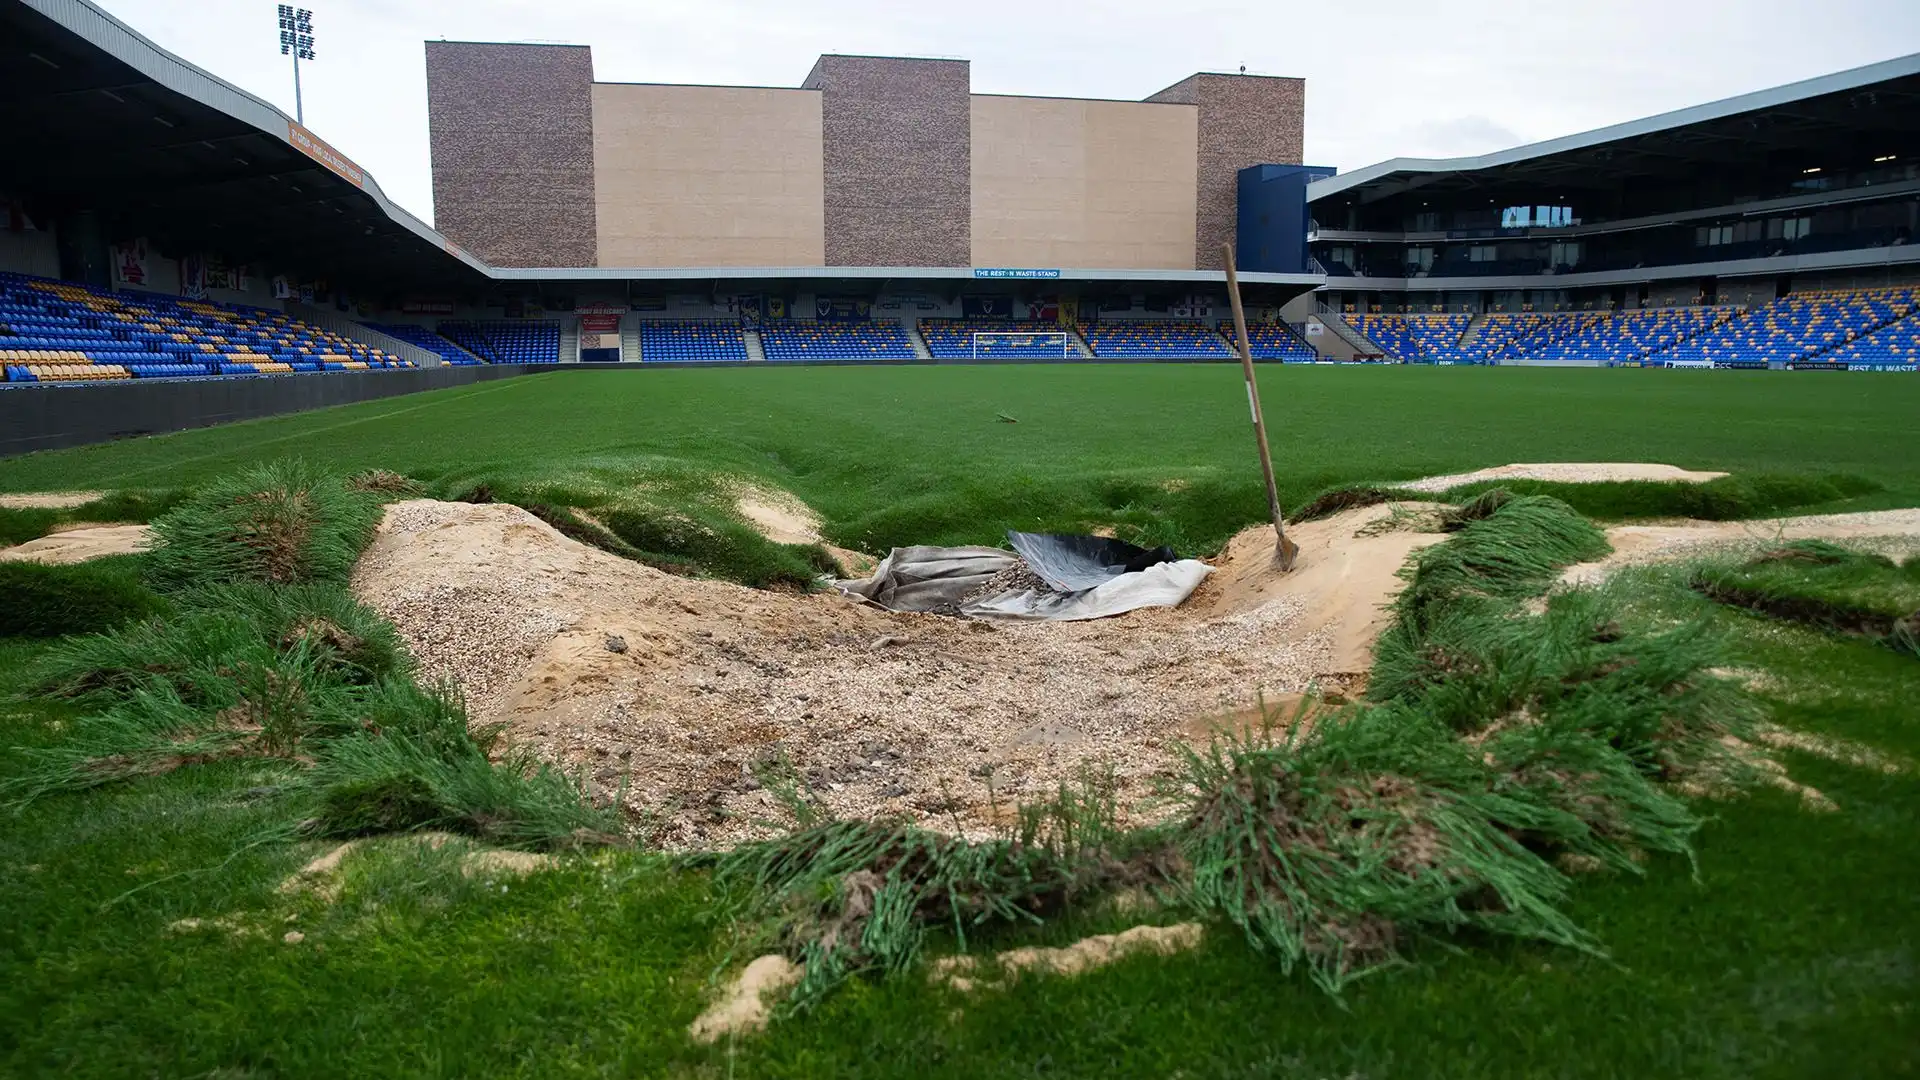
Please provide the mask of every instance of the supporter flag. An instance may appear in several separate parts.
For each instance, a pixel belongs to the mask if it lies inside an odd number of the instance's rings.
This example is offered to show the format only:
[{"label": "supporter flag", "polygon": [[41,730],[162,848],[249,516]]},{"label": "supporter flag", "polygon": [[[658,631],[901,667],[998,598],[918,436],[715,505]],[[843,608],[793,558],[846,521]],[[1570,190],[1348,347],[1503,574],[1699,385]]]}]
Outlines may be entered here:
[{"label": "supporter flag", "polygon": [[272,277],[272,294],[275,299],[285,300],[291,298],[293,293],[291,284],[286,275],[282,274]]},{"label": "supporter flag", "polygon": [[204,284],[207,289],[233,289],[232,271],[223,257],[215,255],[204,256],[203,264]]},{"label": "supporter flag", "polygon": [[788,317],[787,300],[783,297],[770,296],[766,298],[765,306],[766,318],[771,319],[784,319]]},{"label": "supporter flag", "polygon": [[204,257],[198,254],[188,254],[181,259],[180,264],[181,295],[189,299],[200,300],[206,297],[206,265]]},{"label": "supporter flag", "polygon": [[149,278],[147,241],[143,238],[120,242],[114,246],[114,278],[117,286],[145,286]]}]

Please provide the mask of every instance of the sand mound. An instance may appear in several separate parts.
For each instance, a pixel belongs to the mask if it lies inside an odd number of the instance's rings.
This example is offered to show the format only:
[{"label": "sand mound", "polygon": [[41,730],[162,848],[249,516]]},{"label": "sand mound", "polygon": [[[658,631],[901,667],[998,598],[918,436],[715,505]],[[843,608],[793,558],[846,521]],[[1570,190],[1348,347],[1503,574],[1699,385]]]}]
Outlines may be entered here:
[{"label": "sand mound", "polygon": [[1614,552],[1603,560],[1567,567],[1560,580],[1568,584],[1593,584],[1604,580],[1620,567],[1671,561],[1722,551],[1760,547],[1786,540],[1813,539],[1839,540],[1893,553],[1920,550],[1920,508],[1729,522],[1690,521],[1664,525],[1623,525],[1606,530]]},{"label": "sand mound", "polygon": [[1301,527],[1300,569],[1286,577],[1272,570],[1270,530],[1255,529],[1235,539],[1189,604],[1088,623],[1003,625],[878,610],[837,595],[795,596],[673,576],[569,540],[517,507],[413,501],[394,504],[354,576],[355,593],[398,626],[428,676],[452,676],[468,694],[475,722],[504,722],[511,738],[586,774],[597,795],[612,795],[629,776],[628,803],[672,847],[724,844],[764,832],[778,805],[755,776],[755,765],[785,756],[832,811],[847,816],[891,814],[981,835],[1018,799],[1040,796],[1093,762],[1111,763],[1124,805],[1148,794],[1197,720],[1243,712],[1341,673],[1360,672],[1407,552],[1441,537],[1397,532],[1354,536],[1391,510],[1373,506]]},{"label": "sand mound", "polygon": [[736,493],[736,510],[767,539],[780,543],[798,544],[817,543],[821,540],[818,516],[799,499],[785,492],[743,484]]},{"label": "sand mound", "polygon": [[1684,470],[1670,465],[1643,463],[1523,463],[1505,465],[1471,472],[1431,477],[1392,486],[1423,492],[1438,493],[1460,485],[1488,480],[1519,479],[1572,483],[1589,483],[1619,481],[1651,481],[1701,483],[1728,475],[1722,472]]},{"label": "sand mound", "polygon": [[105,492],[93,491],[78,492],[51,492],[0,494],[0,509],[65,509],[83,505],[95,501],[104,496]]},{"label": "sand mound", "polygon": [[[1041,972],[1070,978],[1137,954],[1170,956],[1199,947],[1205,932],[1199,923],[1183,923],[1170,926],[1140,926],[1115,934],[1092,936],[1060,948],[1026,947],[1001,952],[991,959],[1002,973],[1015,977],[1031,972]],[[995,987],[1000,984],[981,980],[983,961],[972,955],[947,956],[933,962],[928,975],[933,982],[946,984],[962,992]]]},{"label": "sand mound", "polygon": [[753,960],[710,1007],[689,1026],[689,1036],[697,1042],[712,1043],[721,1037],[760,1031],[766,1027],[771,1008],[778,995],[796,984],[804,973],[804,969],[778,954],[767,954]]},{"label": "sand mound", "polygon": [[10,548],[0,549],[0,561],[20,560],[56,564],[71,564],[105,556],[131,553],[146,549],[150,531],[147,525],[84,525],[65,529]]}]

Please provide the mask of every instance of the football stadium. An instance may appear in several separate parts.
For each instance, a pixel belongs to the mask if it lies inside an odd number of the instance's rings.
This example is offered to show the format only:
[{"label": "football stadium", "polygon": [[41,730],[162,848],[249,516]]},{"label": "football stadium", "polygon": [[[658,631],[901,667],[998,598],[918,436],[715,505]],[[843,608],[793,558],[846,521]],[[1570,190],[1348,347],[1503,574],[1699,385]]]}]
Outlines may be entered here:
[{"label": "football stadium", "polygon": [[[588,44],[422,41],[432,223],[406,210],[325,129],[171,52],[90,0],[0,0],[0,682],[0,1073],[21,1076],[1904,1076],[1916,1067],[1920,973],[1920,347],[1920,53],[1476,156],[1310,163],[1306,79],[1244,73],[1145,74],[1129,99],[988,94],[967,58],[823,53],[792,86],[602,81]],[[282,53],[312,60],[311,11],[279,7]]]}]

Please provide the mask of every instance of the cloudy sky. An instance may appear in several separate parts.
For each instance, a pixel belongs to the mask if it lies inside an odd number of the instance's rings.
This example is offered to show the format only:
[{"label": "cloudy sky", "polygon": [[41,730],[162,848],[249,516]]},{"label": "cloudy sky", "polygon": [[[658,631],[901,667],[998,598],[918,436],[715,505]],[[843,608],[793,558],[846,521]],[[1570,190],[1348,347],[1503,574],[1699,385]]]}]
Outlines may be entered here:
[{"label": "cloudy sky", "polygon": [[[1302,76],[1307,79],[1306,159],[1348,171],[1390,157],[1471,154],[1575,132],[1920,51],[1920,0],[1612,0],[1587,6],[1524,0],[1323,0],[1056,3],[1047,0],[482,0],[304,0],[315,12],[319,60],[303,67],[307,125],[375,174],[387,194],[424,219],[432,219],[423,41],[433,38],[590,44],[600,80],[795,86],[823,51],[969,58],[975,92],[1139,99],[1199,69]],[[116,16],[171,51],[293,112],[289,62],[277,54],[274,0],[97,0]]]}]

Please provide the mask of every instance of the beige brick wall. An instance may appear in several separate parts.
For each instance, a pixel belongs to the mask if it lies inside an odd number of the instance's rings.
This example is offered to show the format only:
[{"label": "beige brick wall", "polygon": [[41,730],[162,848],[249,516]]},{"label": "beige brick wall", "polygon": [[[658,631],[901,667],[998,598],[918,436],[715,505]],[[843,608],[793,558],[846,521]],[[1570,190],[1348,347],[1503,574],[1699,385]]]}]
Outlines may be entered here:
[{"label": "beige brick wall", "polygon": [[599,265],[622,267],[699,266],[821,266],[825,264],[824,237],[821,93],[794,89],[600,83],[593,86],[594,171]]},{"label": "beige brick wall", "polygon": [[972,98],[972,265],[979,266],[1192,269],[1195,249],[1198,108],[1192,106],[1094,100],[977,95]]}]

